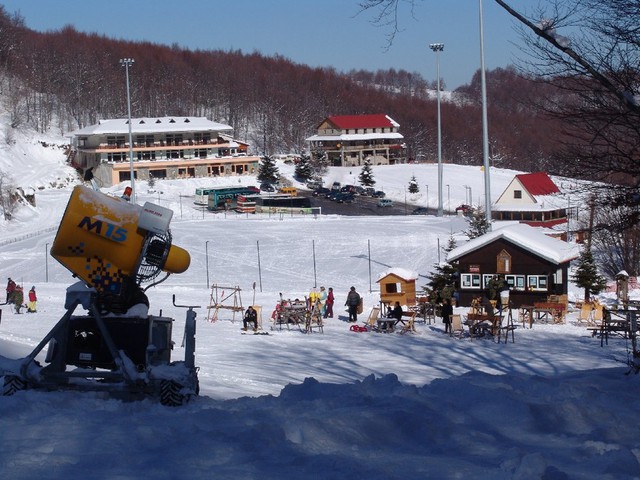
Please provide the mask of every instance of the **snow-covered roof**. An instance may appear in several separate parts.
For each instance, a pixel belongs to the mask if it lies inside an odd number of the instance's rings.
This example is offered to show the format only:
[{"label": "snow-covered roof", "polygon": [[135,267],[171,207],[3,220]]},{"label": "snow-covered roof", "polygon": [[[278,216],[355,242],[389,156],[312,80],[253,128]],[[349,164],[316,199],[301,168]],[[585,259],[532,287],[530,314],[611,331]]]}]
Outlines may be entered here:
[{"label": "snow-covered roof", "polygon": [[[169,132],[228,131],[233,130],[231,126],[211,121],[204,117],[154,117],[132,118],[131,127],[133,134]],[[128,134],[129,130],[128,118],[120,119],[112,119],[100,120],[98,124],[88,126],[82,129],[70,133],[75,136],[86,135]]]},{"label": "snow-covered roof", "polygon": [[306,141],[339,141],[337,140],[346,141],[373,140],[378,139],[391,139],[400,140],[405,138],[399,133],[390,132],[388,133],[376,133],[354,134],[325,135],[314,135],[306,139]]},{"label": "snow-covered roof", "polygon": [[524,224],[518,224],[496,229],[486,234],[471,240],[464,244],[452,250],[447,257],[448,261],[456,260],[465,255],[481,248],[499,239],[503,239],[512,243],[530,252],[555,264],[563,264],[579,256],[580,247],[578,245],[569,243],[556,239],[544,234],[541,229]]},{"label": "snow-covered roof", "polygon": [[419,274],[414,271],[402,268],[395,267],[387,270],[379,275],[377,282],[378,282],[383,278],[389,275],[394,275],[404,280],[414,280],[418,278]]},{"label": "snow-covered roof", "polygon": [[568,202],[566,197],[562,194],[551,194],[549,195],[537,195],[533,196],[535,203],[525,203],[519,202],[499,203],[497,202],[492,205],[492,210],[497,211],[539,212],[540,211],[553,211],[564,208],[568,208]]},{"label": "snow-covered roof", "polygon": [[385,128],[394,127],[398,128],[400,125],[390,117],[384,114],[368,114],[366,115],[339,115],[327,117],[323,122],[326,121],[331,123],[340,129],[353,129],[376,128]]}]

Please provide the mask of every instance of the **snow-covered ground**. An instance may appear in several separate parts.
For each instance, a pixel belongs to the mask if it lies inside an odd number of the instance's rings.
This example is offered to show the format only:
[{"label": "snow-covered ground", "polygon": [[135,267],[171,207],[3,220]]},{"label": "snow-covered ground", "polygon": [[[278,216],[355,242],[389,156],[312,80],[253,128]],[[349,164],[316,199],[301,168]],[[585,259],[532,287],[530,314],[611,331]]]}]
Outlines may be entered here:
[{"label": "snow-covered ground", "polygon": [[[168,408],[149,400],[127,403],[95,393],[24,391],[10,397],[0,397],[0,470],[4,479],[61,478],[116,479],[416,479],[429,478],[534,479],[640,479],[640,436],[636,423],[640,394],[639,377],[625,374],[630,347],[625,339],[612,338],[605,348],[575,321],[578,313],[570,313],[566,325],[517,326],[514,343],[499,344],[489,340],[456,340],[443,333],[442,323],[418,324],[416,334],[351,333],[343,305],[350,285],[364,296],[365,316],[378,301],[377,277],[392,266],[419,272],[418,288],[425,284],[442,247],[452,233],[462,243],[467,223],[456,217],[395,216],[391,217],[306,217],[209,214],[194,209],[189,198],[196,186],[229,183],[229,179],[159,181],[151,190],[143,181],[136,186],[140,202],[151,201],[174,209],[173,242],[191,252],[191,268],[148,291],[152,312],[175,317],[173,359],[180,359],[184,310],[172,305],[172,294],[179,304],[198,305],[197,348],[201,396],[182,408]],[[13,221],[0,224],[0,274],[39,291],[38,314],[16,314],[1,306],[0,351],[4,365],[29,353],[63,314],[65,288],[75,281],[69,272],[47,255],[72,187],[37,189],[35,208],[23,207],[15,213]],[[328,320],[323,333],[304,334],[295,329],[270,331],[268,336],[241,335],[239,317],[223,311],[216,322],[208,321],[212,290],[206,285],[240,286],[242,304],[263,305],[262,327],[269,332],[269,318],[281,292],[285,298],[304,297],[315,285],[335,288],[337,317]],[[426,206],[426,184],[431,207],[436,205],[437,165],[374,167],[374,176],[389,197],[403,202],[410,177],[415,174],[422,192],[406,198],[418,206]],[[452,206],[465,203],[470,187],[476,204],[484,187],[480,168],[445,165],[444,176]],[[36,188],[41,174],[48,182],[67,176],[58,152],[34,146],[33,151],[49,164],[31,178],[16,175],[15,182]],[[516,172],[492,170],[492,195],[500,194]],[[324,181],[354,183],[359,170],[333,168]],[[255,184],[255,178],[241,177],[240,183]],[[281,165],[282,172],[291,175],[291,167]],[[9,161],[0,156],[0,168]]]}]

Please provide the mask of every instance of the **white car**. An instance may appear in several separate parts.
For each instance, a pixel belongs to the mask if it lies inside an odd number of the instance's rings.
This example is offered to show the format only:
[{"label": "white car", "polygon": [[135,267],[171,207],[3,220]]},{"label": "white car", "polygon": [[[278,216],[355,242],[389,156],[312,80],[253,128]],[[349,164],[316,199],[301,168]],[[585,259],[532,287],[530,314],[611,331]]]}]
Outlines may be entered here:
[{"label": "white car", "polygon": [[379,199],[377,205],[379,207],[393,207],[393,201],[389,199]]}]

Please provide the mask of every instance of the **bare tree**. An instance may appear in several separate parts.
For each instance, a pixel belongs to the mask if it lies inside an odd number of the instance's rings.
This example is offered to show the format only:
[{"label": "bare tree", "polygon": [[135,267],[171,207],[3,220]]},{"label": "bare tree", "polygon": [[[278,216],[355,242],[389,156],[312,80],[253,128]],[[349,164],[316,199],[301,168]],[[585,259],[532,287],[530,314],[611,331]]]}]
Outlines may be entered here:
[{"label": "bare tree", "polygon": [[11,220],[13,212],[17,205],[14,185],[11,176],[6,172],[0,170],[0,209],[2,210],[3,218],[6,220]]}]

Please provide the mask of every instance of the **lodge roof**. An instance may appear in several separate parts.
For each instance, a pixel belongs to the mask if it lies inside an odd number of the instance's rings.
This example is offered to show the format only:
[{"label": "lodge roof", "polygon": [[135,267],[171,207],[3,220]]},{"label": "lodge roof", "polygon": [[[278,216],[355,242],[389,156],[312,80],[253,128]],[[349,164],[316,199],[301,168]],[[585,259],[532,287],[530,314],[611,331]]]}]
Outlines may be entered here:
[{"label": "lodge roof", "polygon": [[329,122],[339,129],[343,130],[352,129],[381,128],[388,128],[399,127],[399,124],[390,117],[384,114],[368,114],[364,115],[346,115],[340,116],[336,115],[327,117],[324,121]]}]

